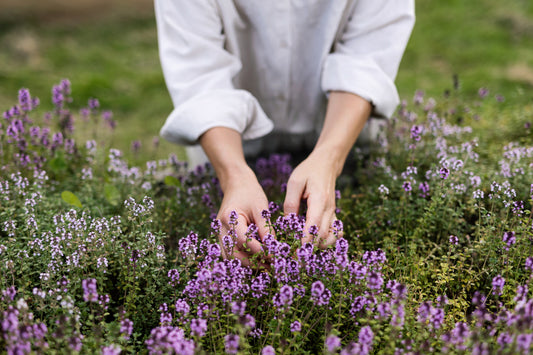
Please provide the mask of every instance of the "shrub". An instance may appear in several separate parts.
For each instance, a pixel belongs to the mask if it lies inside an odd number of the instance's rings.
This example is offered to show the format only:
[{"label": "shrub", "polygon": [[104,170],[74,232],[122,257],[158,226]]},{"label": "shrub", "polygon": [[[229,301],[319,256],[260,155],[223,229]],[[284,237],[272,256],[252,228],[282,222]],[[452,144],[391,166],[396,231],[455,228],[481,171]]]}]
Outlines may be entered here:
[{"label": "shrub", "polygon": [[[19,92],[19,103],[5,112],[0,131],[0,291],[1,346],[9,353],[51,352],[154,353],[337,353],[341,354],[471,352],[529,353],[533,336],[533,301],[530,290],[533,271],[533,225],[531,213],[533,193],[533,151],[530,126],[520,115],[510,127],[515,142],[484,142],[479,118],[456,93],[439,103],[417,92],[411,105],[404,102],[371,151],[353,153],[361,163],[350,184],[343,186],[338,202],[340,221],[332,226],[339,237],[334,247],[322,250],[300,242],[304,226],[304,217],[280,211],[285,183],[291,171],[289,157],[277,155],[257,160],[255,169],[272,202],[263,216],[272,234],[263,240],[264,258],[270,259],[269,268],[246,268],[236,259],[222,259],[222,248],[233,248],[234,229],[218,244],[219,221],[213,220],[222,196],[217,180],[208,165],[192,169],[172,156],[165,160],[147,162],[145,167],[130,166],[121,152],[94,138],[81,145],[75,142],[74,124],[115,126],[109,111],[102,111],[94,98],[78,114],[69,110],[70,86],[66,79],[52,89],[54,109],[38,119],[38,102],[25,88]],[[492,114],[500,103],[487,99],[484,90],[473,104],[481,113]],[[247,238],[257,238],[257,227],[249,226]]]}]

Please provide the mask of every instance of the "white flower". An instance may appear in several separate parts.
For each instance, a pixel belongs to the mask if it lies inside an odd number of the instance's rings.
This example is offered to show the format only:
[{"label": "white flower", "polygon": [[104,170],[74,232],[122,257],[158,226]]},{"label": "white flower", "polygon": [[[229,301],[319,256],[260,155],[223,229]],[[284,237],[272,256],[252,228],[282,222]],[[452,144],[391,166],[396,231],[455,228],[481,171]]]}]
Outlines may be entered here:
[{"label": "white flower", "polygon": [[381,195],[385,196],[389,194],[389,190],[385,185],[381,184],[378,189]]}]

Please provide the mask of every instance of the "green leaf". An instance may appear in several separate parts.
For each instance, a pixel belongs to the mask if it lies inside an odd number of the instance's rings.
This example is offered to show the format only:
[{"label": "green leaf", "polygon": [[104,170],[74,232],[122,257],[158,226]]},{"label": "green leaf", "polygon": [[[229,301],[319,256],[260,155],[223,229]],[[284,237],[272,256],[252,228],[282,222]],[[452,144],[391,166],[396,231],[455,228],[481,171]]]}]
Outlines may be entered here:
[{"label": "green leaf", "polygon": [[120,194],[118,190],[114,185],[110,184],[105,184],[104,187],[104,196],[107,201],[112,205],[117,205],[120,201]]},{"label": "green leaf", "polygon": [[171,186],[180,187],[181,185],[180,181],[175,177],[170,175],[169,175],[164,178],[164,183],[169,186]]},{"label": "green leaf", "polygon": [[63,191],[61,195],[61,197],[63,200],[64,201],[71,205],[81,208],[83,206],[82,205],[78,197],[73,193],[69,191]]},{"label": "green leaf", "polygon": [[57,174],[65,171],[68,169],[68,165],[65,159],[64,158],[63,154],[59,153],[59,154],[50,160],[49,160],[48,164],[50,168],[53,172]]}]

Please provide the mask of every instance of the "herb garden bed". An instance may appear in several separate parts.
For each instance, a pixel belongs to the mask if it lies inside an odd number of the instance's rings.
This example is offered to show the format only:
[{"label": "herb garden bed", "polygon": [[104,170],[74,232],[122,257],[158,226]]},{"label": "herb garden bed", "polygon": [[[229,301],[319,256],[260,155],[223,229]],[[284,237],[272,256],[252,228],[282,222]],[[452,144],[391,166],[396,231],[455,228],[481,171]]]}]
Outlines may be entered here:
[{"label": "herb garden bed", "polygon": [[[323,251],[300,243],[303,225],[302,216],[282,215],[283,188],[291,170],[290,157],[275,155],[257,161],[255,170],[272,203],[263,216],[273,235],[262,242],[272,261],[270,271],[243,267],[238,260],[222,260],[220,248],[233,248],[231,235],[217,242],[219,224],[214,219],[222,194],[209,166],[191,169],[173,156],[138,167],[131,165],[99,135],[83,143],[74,140],[74,128],[89,133],[98,126],[115,125],[109,112],[102,110],[94,98],[79,112],[70,111],[70,84],[66,79],[53,88],[54,111],[40,113],[38,100],[25,89],[20,90],[18,104],[4,112],[0,125],[0,346],[9,353],[161,353],[354,354],[381,353],[530,353],[533,339],[533,300],[530,289],[533,272],[533,152],[530,116],[519,114],[505,120],[513,134],[511,142],[491,141],[483,122],[483,115],[497,115],[500,97],[493,97],[483,88],[474,102],[465,102],[454,91],[438,102],[417,92],[411,103],[404,102],[369,154],[355,151],[360,163],[352,183],[340,186],[337,215],[343,223],[333,226],[340,237],[334,247]],[[248,238],[257,238],[254,227],[248,229]]]}]

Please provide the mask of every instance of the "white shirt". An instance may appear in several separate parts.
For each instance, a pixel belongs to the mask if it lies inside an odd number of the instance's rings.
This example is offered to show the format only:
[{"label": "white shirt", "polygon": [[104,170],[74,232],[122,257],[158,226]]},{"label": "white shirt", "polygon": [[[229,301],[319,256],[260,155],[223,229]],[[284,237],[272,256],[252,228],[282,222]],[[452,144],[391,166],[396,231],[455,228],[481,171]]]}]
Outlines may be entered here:
[{"label": "white shirt", "polygon": [[187,145],[196,144],[200,136],[209,129],[218,126],[228,127],[240,132],[244,140],[252,140],[265,136],[271,131],[285,134],[304,135],[319,132],[324,118],[328,92],[335,90],[350,92],[359,95],[372,103],[374,116],[389,117],[394,111],[399,101],[394,79],[414,23],[414,0],[155,0],[160,58],[166,83],[175,108],[167,119],[160,134],[171,142]]}]

